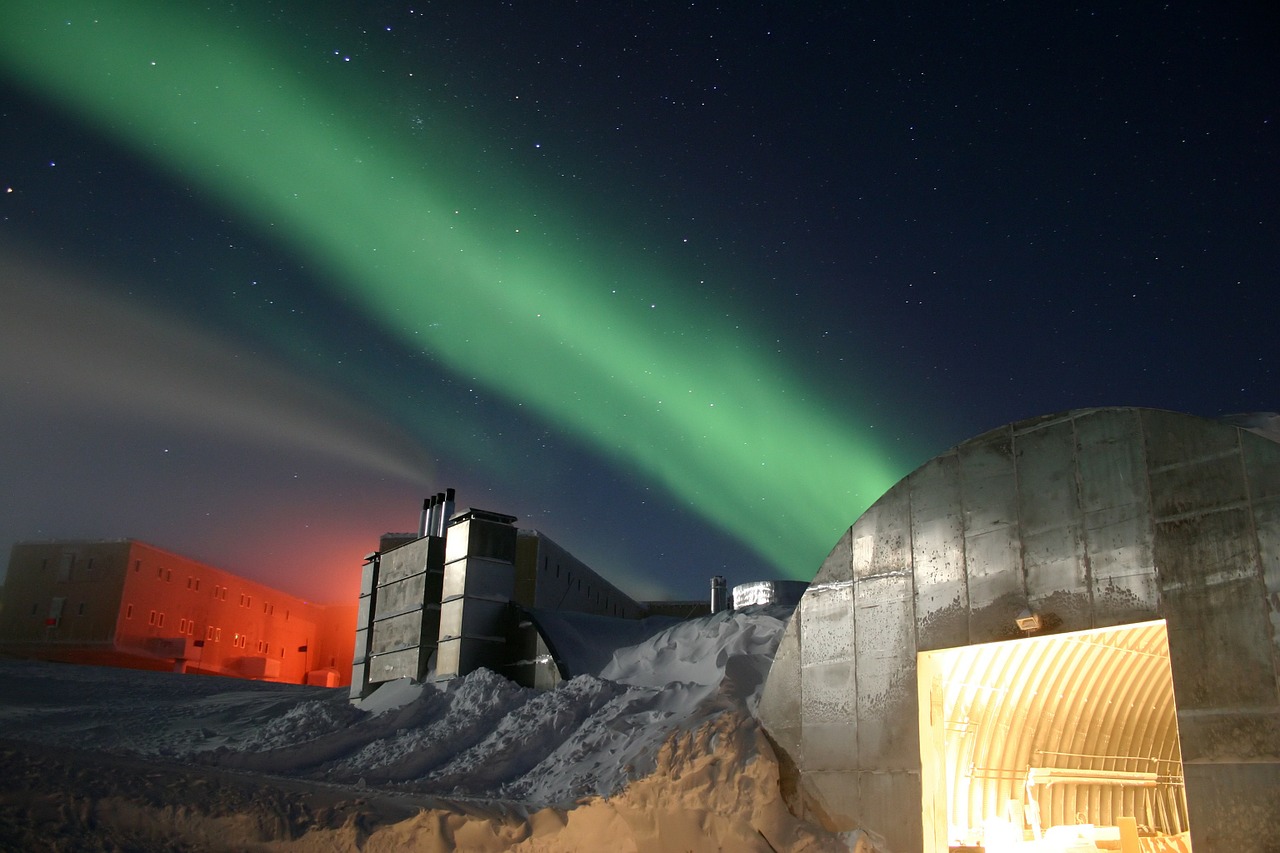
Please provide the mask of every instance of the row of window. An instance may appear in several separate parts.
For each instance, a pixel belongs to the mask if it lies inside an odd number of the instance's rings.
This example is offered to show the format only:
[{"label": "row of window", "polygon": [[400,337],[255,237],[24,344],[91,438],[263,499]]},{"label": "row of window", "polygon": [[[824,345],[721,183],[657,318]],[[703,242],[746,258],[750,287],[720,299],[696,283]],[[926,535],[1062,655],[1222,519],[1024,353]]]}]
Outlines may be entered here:
[{"label": "row of window", "polygon": [[[212,595],[216,599],[225,601],[227,597],[228,587],[215,584]],[[159,566],[157,570],[157,578],[166,582],[172,582],[172,570]],[[193,576],[187,576],[187,588],[193,591],[200,591],[201,578]],[[252,596],[241,592],[238,604],[243,607],[252,607]],[[274,615],[274,604],[263,602],[263,614]],[[141,565],[141,560],[135,560],[134,572],[140,571]],[[288,617],[288,611],[286,611],[286,620]]]},{"label": "row of window", "polygon": [[[598,605],[603,603],[606,612],[612,611],[616,616],[622,614],[622,607],[616,603],[611,602],[607,591],[602,594],[600,590],[593,590],[589,582],[586,588],[586,597]],[[581,577],[575,581],[571,571],[566,570],[565,581],[567,588],[575,588],[578,593],[583,591],[583,583]],[[544,555],[542,568],[545,573],[549,570],[548,558]],[[555,567],[555,577],[559,579],[561,566],[558,562]]]},{"label": "row of window", "polygon": [[[193,619],[180,618],[177,632],[181,635],[194,636],[196,623]],[[165,625],[165,613],[154,610],[150,610],[147,624],[159,628]],[[222,628],[208,625],[205,632],[205,641],[220,642],[222,635]],[[237,632],[233,634],[231,642],[234,647],[247,650],[248,635]],[[269,654],[271,650],[270,643],[259,639],[257,643],[257,651],[261,654]],[[129,603],[126,607],[126,618],[131,620],[133,612],[133,605]],[[284,657],[284,647],[278,647],[279,655]],[[81,607],[83,613],[83,603]]]}]

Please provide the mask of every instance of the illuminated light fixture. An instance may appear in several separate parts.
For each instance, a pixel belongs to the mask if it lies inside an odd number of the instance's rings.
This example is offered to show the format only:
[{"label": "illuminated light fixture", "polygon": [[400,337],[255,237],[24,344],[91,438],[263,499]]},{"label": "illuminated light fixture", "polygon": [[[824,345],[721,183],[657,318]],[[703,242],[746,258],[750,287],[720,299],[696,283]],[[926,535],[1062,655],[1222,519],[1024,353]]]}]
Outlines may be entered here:
[{"label": "illuminated light fixture", "polygon": [[1025,633],[1029,634],[1041,629],[1042,625],[1042,621],[1040,615],[1024,608],[1015,619],[1016,624],[1019,629]]}]

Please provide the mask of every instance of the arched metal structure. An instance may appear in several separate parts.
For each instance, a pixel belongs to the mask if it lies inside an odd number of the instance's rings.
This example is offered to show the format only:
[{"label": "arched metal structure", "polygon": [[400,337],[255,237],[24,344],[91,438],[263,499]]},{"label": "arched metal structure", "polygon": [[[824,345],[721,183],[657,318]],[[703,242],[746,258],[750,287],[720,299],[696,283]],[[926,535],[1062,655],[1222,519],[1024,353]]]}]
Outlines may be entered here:
[{"label": "arched metal structure", "polygon": [[[1072,820],[1075,804],[1102,821],[1138,806],[1146,772],[1166,798],[1177,785],[1170,763],[1181,753],[1191,837],[1200,849],[1262,850],[1280,818],[1280,646],[1280,443],[1230,424],[1147,408],[1084,409],[1015,423],[981,435],[935,458],[894,486],[851,526],[822,565],[787,629],[762,697],[759,714],[784,767],[784,792],[795,811],[837,829],[865,826],[885,836],[894,850],[947,850],[946,814],[990,816],[1016,785],[1032,778],[1044,820]],[[928,719],[935,706],[942,716],[983,705],[982,760],[1008,780],[959,785],[960,746],[952,746],[951,784],[938,785],[921,763],[935,749]],[[1167,643],[1174,698],[1159,698],[1149,646],[1155,628],[1118,631],[1109,642],[1074,633],[1156,622]],[[1020,685],[1018,698],[996,703],[992,683]],[[1075,634],[1077,640],[1037,648],[1040,637]],[[1081,657],[1098,644],[1115,646],[1105,659]],[[952,668],[942,677],[935,704],[931,677],[945,662]],[[1094,701],[1077,701],[1087,686],[1099,691]],[[922,654],[954,649],[952,660]],[[1007,651],[991,651],[997,642],[1015,640]],[[981,807],[947,800],[962,795]]]}]

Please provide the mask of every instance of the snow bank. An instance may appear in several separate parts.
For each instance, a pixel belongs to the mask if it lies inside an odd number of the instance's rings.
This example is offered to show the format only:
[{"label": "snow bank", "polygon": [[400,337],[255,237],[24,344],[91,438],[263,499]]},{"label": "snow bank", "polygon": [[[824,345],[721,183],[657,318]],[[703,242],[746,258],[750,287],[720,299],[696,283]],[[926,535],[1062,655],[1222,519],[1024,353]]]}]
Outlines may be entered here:
[{"label": "snow bank", "polygon": [[[522,688],[485,669],[441,684],[391,682],[357,704],[349,703],[346,690],[257,683],[218,678],[0,661],[0,676],[12,688],[0,703],[0,725],[10,739],[143,756],[167,756],[208,772],[257,773],[294,780],[283,800],[290,834],[311,840],[295,849],[395,849],[412,844],[431,850],[733,849],[844,850],[849,846],[791,817],[778,797],[776,761],[751,714],[791,609],[766,607],[704,617],[663,628],[643,641],[615,652],[598,673],[580,675],[547,692]],[[305,789],[308,802],[348,792],[365,812],[381,801],[382,819],[368,816],[357,826],[333,826],[333,810],[303,820],[289,801]],[[423,809],[418,818],[402,820],[406,802]]]}]

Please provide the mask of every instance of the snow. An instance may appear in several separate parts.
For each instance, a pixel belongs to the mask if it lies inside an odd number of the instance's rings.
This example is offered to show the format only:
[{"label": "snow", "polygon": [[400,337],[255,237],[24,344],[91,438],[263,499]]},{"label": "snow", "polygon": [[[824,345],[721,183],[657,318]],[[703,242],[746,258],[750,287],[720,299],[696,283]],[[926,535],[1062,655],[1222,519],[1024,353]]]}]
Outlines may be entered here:
[{"label": "snow", "polygon": [[[283,685],[219,678],[1,660],[0,732],[17,746],[8,760],[24,762],[28,746],[56,747],[131,760],[175,762],[186,773],[269,781],[289,804],[288,832],[258,815],[251,831],[273,843],[314,841],[325,849],[355,849],[379,833],[395,846],[411,837],[424,849],[592,849],[603,842],[619,850],[646,849],[654,837],[692,849],[850,850],[850,843],[790,817],[778,794],[776,762],[752,715],[791,608],[760,607],[667,625],[652,623],[653,636],[617,651],[598,672],[576,676],[548,692],[523,688],[485,669],[444,683],[389,682],[358,703],[349,702],[346,689]],[[356,828],[329,825],[337,812],[307,812],[335,799],[363,815]],[[561,632],[561,652],[576,660],[603,659],[599,649],[571,648],[573,635],[590,644],[591,631]],[[193,818],[185,811],[181,831],[151,805],[152,830],[188,838]],[[227,837],[229,847],[252,846],[244,831],[223,827],[210,837]],[[98,781],[94,792],[58,790],[62,798],[105,796]],[[62,809],[58,832],[71,833],[74,810]],[[23,833],[0,818],[0,843]],[[315,826],[297,827],[299,813],[311,814]],[[205,820],[225,820],[188,805]]]}]

